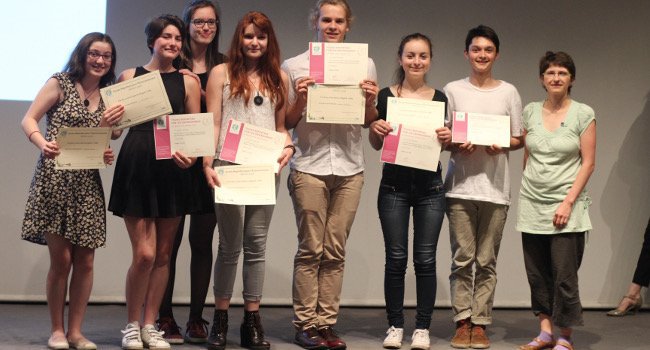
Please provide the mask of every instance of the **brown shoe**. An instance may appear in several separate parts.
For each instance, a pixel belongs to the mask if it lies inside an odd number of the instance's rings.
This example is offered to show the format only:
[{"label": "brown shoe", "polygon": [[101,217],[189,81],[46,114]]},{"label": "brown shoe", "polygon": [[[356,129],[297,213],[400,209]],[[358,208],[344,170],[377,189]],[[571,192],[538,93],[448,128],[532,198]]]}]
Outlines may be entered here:
[{"label": "brown shoe", "polygon": [[312,326],[300,331],[297,331],[294,339],[294,343],[305,349],[312,350],[327,350],[328,348],[327,344],[325,340],[319,333],[315,326]]},{"label": "brown shoe", "polygon": [[324,327],[319,329],[319,333],[326,342],[327,347],[328,346],[329,350],[342,350],[346,349],[347,345],[337,334],[333,328],[329,326]]},{"label": "brown shoe", "polygon": [[456,322],[456,330],[454,335],[451,341],[451,346],[455,348],[464,349],[469,348],[471,343],[471,327],[469,318]]},{"label": "brown shoe", "polygon": [[208,327],[209,323],[205,320],[201,318],[197,319],[191,319],[187,322],[186,326],[186,330],[184,338],[188,343],[206,343],[208,336]]},{"label": "brown shoe", "polygon": [[161,336],[170,344],[183,344],[184,340],[180,328],[172,317],[162,317],[156,321],[158,330],[165,333]]},{"label": "brown shoe", "polygon": [[474,349],[485,349],[490,347],[490,342],[485,332],[485,325],[478,325],[472,324],[471,329],[471,340],[470,347]]}]

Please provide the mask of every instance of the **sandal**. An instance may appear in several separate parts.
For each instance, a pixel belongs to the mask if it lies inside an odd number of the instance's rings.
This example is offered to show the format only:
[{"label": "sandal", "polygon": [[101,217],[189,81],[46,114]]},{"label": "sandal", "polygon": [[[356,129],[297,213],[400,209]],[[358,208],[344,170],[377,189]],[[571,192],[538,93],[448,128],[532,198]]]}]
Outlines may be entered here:
[{"label": "sandal", "polygon": [[[551,342],[546,342],[536,337],[530,343],[523,345],[519,346],[518,350],[535,350],[550,349],[554,347],[556,343],[554,340],[550,341]],[[537,345],[531,344],[533,343],[537,343]]]},{"label": "sandal", "polygon": [[[553,348],[553,350],[563,350],[565,349],[570,350],[574,350],[572,343],[570,343],[564,340],[560,339],[561,340],[557,340],[555,345]],[[562,347],[564,348],[559,348]]]}]

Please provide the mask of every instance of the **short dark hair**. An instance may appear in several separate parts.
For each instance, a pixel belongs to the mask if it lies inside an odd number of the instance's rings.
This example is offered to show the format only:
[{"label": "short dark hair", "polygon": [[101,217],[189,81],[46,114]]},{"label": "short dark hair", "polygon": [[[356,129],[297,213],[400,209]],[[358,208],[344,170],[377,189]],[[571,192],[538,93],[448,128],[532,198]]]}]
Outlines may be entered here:
[{"label": "short dark hair", "polygon": [[163,31],[167,26],[172,25],[178,28],[182,38],[183,42],[185,41],[186,33],[185,27],[183,21],[177,16],[169,14],[165,14],[154,18],[150,21],[149,21],[145,27],[145,33],[147,37],[147,45],[151,53],[153,53],[153,45],[156,39],[160,37]]},{"label": "short dark hair", "polygon": [[499,52],[500,42],[498,36],[495,31],[491,27],[481,24],[476,27],[469,30],[466,37],[465,42],[465,51],[469,51],[469,47],[473,39],[477,37],[483,37],[491,41],[495,45],[497,54]]},{"label": "short dark hair", "polygon": [[[543,75],[550,66],[556,66],[566,68],[569,72],[571,76],[571,81],[574,81],[576,76],[576,70],[574,62],[571,56],[565,52],[561,51],[553,52],[548,50],[540,60],[539,65],[539,74],[541,78]],[[570,93],[572,86],[569,86],[568,92]]]},{"label": "short dark hair", "polygon": [[111,84],[115,81],[116,49],[112,39],[108,35],[98,32],[92,32],[83,36],[73,50],[66,65],[64,66],[63,71],[67,72],[72,82],[80,81],[86,73],[85,66],[86,66],[88,50],[94,42],[104,42],[109,44],[111,48],[111,54],[112,58],[109,70],[100,80],[99,86],[104,87]]}]

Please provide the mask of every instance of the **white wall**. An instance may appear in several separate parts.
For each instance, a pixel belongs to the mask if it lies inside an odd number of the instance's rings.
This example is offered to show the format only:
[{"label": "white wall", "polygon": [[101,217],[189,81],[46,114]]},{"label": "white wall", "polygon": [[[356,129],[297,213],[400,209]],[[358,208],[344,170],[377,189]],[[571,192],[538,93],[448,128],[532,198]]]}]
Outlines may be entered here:
[{"label": "white wall", "polygon": [[[494,27],[501,38],[501,55],[496,66],[496,76],[512,83],[518,88],[524,103],[545,98],[537,78],[537,62],[545,50],[563,50],[572,54],[577,66],[577,77],[572,97],[593,106],[597,116],[598,141],[596,170],[588,186],[594,202],[591,211],[594,229],[591,233],[580,273],[582,302],[587,307],[613,306],[623,293],[632,276],[650,209],[648,198],[650,114],[650,30],[646,23],[650,3],[644,0],[617,2],[598,0],[586,2],[553,0],[545,1],[427,1],[349,0],[357,20],[348,36],[348,42],[367,42],[378,69],[380,86],[391,83],[396,63],[396,50],[401,36],[417,31],[430,35],[434,44],[434,61],[428,82],[440,89],[446,82],[467,76],[469,67],[463,56],[464,37],[468,29],[481,23]],[[3,160],[0,193],[0,222],[5,242],[0,248],[0,300],[44,300],[44,282],[49,263],[47,248],[19,240],[24,205],[37,154],[19,129],[19,122],[29,104],[0,101],[0,112],[5,124],[0,130],[0,155]],[[376,211],[376,197],[380,176],[378,153],[366,146],[366,180],[362,200],[347,248],[347,263],[342,302],[349,305],[383,305],[383,243]],[[143,29],[148,19],[162,13],[181,13],[185,0],[145,1],[109,0],[107,30],[116,42],[118,50],[118,70],[146,63],[148,56]],[[284,59],[301,53],[314,35],[307,28],[307,12],[314,1],[246,1],[224,0],[222,4],[222,49],[226,50],[237,20],[248,10],[262,10],[273,20],[279,37]],[[268,241],[266,284],[264,302],[268,304],[289,304],[291,300],[292,259],[296,246],[296,231],[291,202],[287,194],[285,170]],[[498,268],[499,278],[495,306],[529,306],[529,292],[524,270],[519,233],[514,230],[521,170],[522,151],[511,154],[513,202],[504,234]],[[108,213],[108,247],[96,251],[95,283],[91,301],[123,301],[125,273],[130,263],[130,247],[123,221]],[[438,248],[438,305],[449,305],[448,279],[450,260],[448,229],[445,221]],[[189,248],[186,238],[179,255],[175,302],[189,302]],[[26,38],[24,48],[5,48],[5,55],[12,51],[16,69],[30,69],[21,66],[20,55],[42,54],[37,43]],[[407,297],[413,305],[415,281],[410,267],[407,282]],[[102,172],[106,194],[110,192],[113,167]],[[238,279],[234,296],[240,296],[241,283]],[[448,155],[442,155],[445,170]],[[121,141],[112,145],[118,150]]]}]

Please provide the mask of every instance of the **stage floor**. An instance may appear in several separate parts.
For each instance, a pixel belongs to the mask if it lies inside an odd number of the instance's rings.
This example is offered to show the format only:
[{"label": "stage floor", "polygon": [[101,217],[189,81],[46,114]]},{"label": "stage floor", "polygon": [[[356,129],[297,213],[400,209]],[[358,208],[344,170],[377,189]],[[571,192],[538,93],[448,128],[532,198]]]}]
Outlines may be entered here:
[{"label": "stage floor", "polygon": [[[645,311],[632,316],[617,318],[606,317],[603,310],[591,310],[584,313],[585,326],[577,328],[574,333],[575,349],[622,349],[650,349],[650,312]],[[50,325],[47,306],[43,304],[0,304],[0,349],[46,349],[46,343],[49,336]],[[384,310],[380,308],[342,308],[336,329],[347,343],[350,350],[380,349],[387,325]],[[516,349],[518,345],[528,342],[538,332],[536,319],[529,310],[496,309],[493,313],[494,323],[488,330],[493,350]],[[120,349],[121,332],[126,322],[126,310],[124,305],[91,305],[88,309],[84,326],[85,336],[98,344],[99,349]],[[288,307],[264,307],[261,312],[266,335],[273,349],[282,350],[301,349],[292,343],[294,334],[292,323],[292,309]],[[450,309],[435,309],[431,329],[431,349],[454,349],[448,344],[454,330]],[[228,336],[228,349],[239,349],[239,327],[243,314],[242,307],[233,307],[230,311],[230,328]],[[406,313],[405,340],[402,349],[409,349],[415,311],[409,308]],[[187,306],[176,306],[174,310],[177,322],[184,328],[189,310]],[[173,345],[172,349],[203,349],[203,345]],[[206,320],[212,321],[212,310],[207,306],[203,314]]]}]

